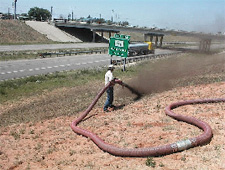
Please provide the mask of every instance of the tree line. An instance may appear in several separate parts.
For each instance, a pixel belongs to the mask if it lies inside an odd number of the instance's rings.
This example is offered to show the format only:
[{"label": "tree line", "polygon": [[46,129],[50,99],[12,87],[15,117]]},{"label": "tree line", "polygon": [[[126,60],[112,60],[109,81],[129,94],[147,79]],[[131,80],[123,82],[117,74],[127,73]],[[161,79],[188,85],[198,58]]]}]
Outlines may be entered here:
[{"label": "tree line", "polygon": [[[52,18],[52,16],[49,10],[37,7],[33,7],[35,8],[29,8],[31,9],[27,12],[29,13],[23,13],[19,15],[17,15],[17,19],[24,20],[29,20],[44,21],[51,20]],[[73,15],[69,14],[67,19],[65,19],[69,21],[71,20],[75,20],[81,22],[94,23],[102,24],[105,23],[109,25],[114,24],[120,25],[124,26],[129,25],[128,21],[124,21],[114,22],[111,20],[106,20],[103,18],[92,18],[90,15],[86,18],[82,17],[79,19],[74,19],[70,17]],[[13,19],[12,14],[3,14],[2,20],[3,19]],[[63,18],[62,14],[59,19],[63,19]]]},{"label": "tree line", "polygon": [[[19,15],[17,13],[17,19],[26,20],[31,20],[42,21],[46,21],[50,19],[51,19],[52,16],[51,15],[50,11],[46,9],[35,7],[33,8],[29,8],[31,9],[27,12],[29,13],[23,13]],[[13,18],[12,14],[8,13],[4,14],[2,13],[0,13],[1,18],[0,19],[11,19]]]}]

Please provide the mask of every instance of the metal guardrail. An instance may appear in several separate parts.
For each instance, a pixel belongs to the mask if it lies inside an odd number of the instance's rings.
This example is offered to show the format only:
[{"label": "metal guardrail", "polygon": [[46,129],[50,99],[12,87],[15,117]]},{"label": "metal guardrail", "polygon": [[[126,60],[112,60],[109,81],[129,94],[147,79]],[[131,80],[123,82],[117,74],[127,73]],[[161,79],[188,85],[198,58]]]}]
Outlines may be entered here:
[{"label": "metal guardrail", "polygon": [[[173,55],[181,52],[175,52],[177,53],[163,54],[156,54],[146,55],[131,57],[127,57],[125,60],[126,60],[126,64],[127,64],[140,61],[145,60],[146,60],[161,58],[166,56]],[[125,64],[122,62],[124,62],[124,58],[120,58],[122,59],[116,59],[112,60],[112,63],[116,65],[120,65]]]},{"label": "metal guardrail", "polygon": [[44,58],[48,56],[50,57],[55,56],[59,57],[62,56],[69,56],[73,55],[86,54],[91,54],[96,53],[94,54],[101,53],[99,54],[104,53],[106,53],[107,50],[105,49],[101,50],[97,50],[83,51],[79,51],[63,52],[51,52],[41,53],[38,55]]}]

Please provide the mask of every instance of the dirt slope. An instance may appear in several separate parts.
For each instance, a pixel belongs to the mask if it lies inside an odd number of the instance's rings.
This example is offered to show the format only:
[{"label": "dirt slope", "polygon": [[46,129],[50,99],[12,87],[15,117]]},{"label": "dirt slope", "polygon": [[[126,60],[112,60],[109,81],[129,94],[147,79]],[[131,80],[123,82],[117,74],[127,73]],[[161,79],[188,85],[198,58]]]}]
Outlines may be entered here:
[{"label": "dirt slope", "polygon": [[45,44],[53,41],[48,40],[46,36],[41,34],[34,30],[23,22],[22,22],[15,20],[0,20],[0,44],[7,44],[14,43],[12,44],[23,43],[45,43]]},{"label": "dirt slope", "polygon": [[[150,169],[146,164],[146,158],[139,158],[117,157],[104,152],[97,147],[91,140],[73,133],[70,127],[70,123],[77,117],[69,117],[65,116],[33,124],[33,123],[14,125],[0,129],[0,169],[51,169],[128,169]],[[119,110],[108,113],[102,112],[102,108],[95,108],[91,113],[90,118],[80,124],[80,127],[93,131],[101,137],[107,142],[120,147],[135,148],[156,146],[171,143],[201,134],[201,130],[191,125],[182,122],[178,122],[164,115],[164,108],[171,103],[176,101],[183,100],[203,98],[212,98],[225,97],[225,83],[221,82],[207,85],[200,85],[174,89],[160,93],[147,96],[137,102],[132,103]],[[156,163],[155,169],[171,170],[169,169],[181,169],[216,169],[220,170],[225,169],[225,122],[225,103],[219,103],[215,104],[209,104],[186,106],[175,109],[175,113],[193,116],[207,122],[212,127],[214,136],[209,144],[184,151],[161,157],[154,157],[153,159]],[[59,91],[55,91],[45,95],[44,98],[48,98],[59,93],[64,95],[66,88]],[[19,103],[16,103],[9,106],[5,106],[4,110],[11,109]],[[31,100],[26,98],[27,102]],[[24,100],[21,104],[26,103]]]}]

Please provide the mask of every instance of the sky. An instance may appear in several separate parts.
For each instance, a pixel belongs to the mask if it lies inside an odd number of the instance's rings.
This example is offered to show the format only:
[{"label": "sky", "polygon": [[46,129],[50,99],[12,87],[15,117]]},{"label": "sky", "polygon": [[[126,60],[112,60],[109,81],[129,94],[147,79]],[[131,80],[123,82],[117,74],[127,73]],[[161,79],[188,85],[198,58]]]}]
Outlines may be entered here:
[{"label": "sky", "polygon": [[[113,21],[128,21],[130,25],[137,26],[155,27],[178,30],[195,31],[209,33],[225,32],[225,0],[17,0],[17,13],[27,13],[31,7],[37,7],[51,10],[51,5],[53,8],[53,17],[57,18],[60,16],[66,17],[73,12],[74,18],[87,17],[88,15],[99,18],[100,16],[105,19],[109,20],[113,17]],[[13,12],[12,4],[15,0],[0,0],[0,12],[7,13],[9,9],[12,14]]]}]

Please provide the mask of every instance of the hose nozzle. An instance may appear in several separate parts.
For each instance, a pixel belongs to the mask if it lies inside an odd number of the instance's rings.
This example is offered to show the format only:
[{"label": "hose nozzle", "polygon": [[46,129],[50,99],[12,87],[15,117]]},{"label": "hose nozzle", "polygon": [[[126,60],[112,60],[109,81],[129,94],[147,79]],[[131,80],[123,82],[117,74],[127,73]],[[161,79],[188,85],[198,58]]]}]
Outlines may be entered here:
[{"label": "hose nozzle", "polygon": [[118,84],[123,85],[123,84],[122,80],[116,78],[115,77],[114,82]]}]

